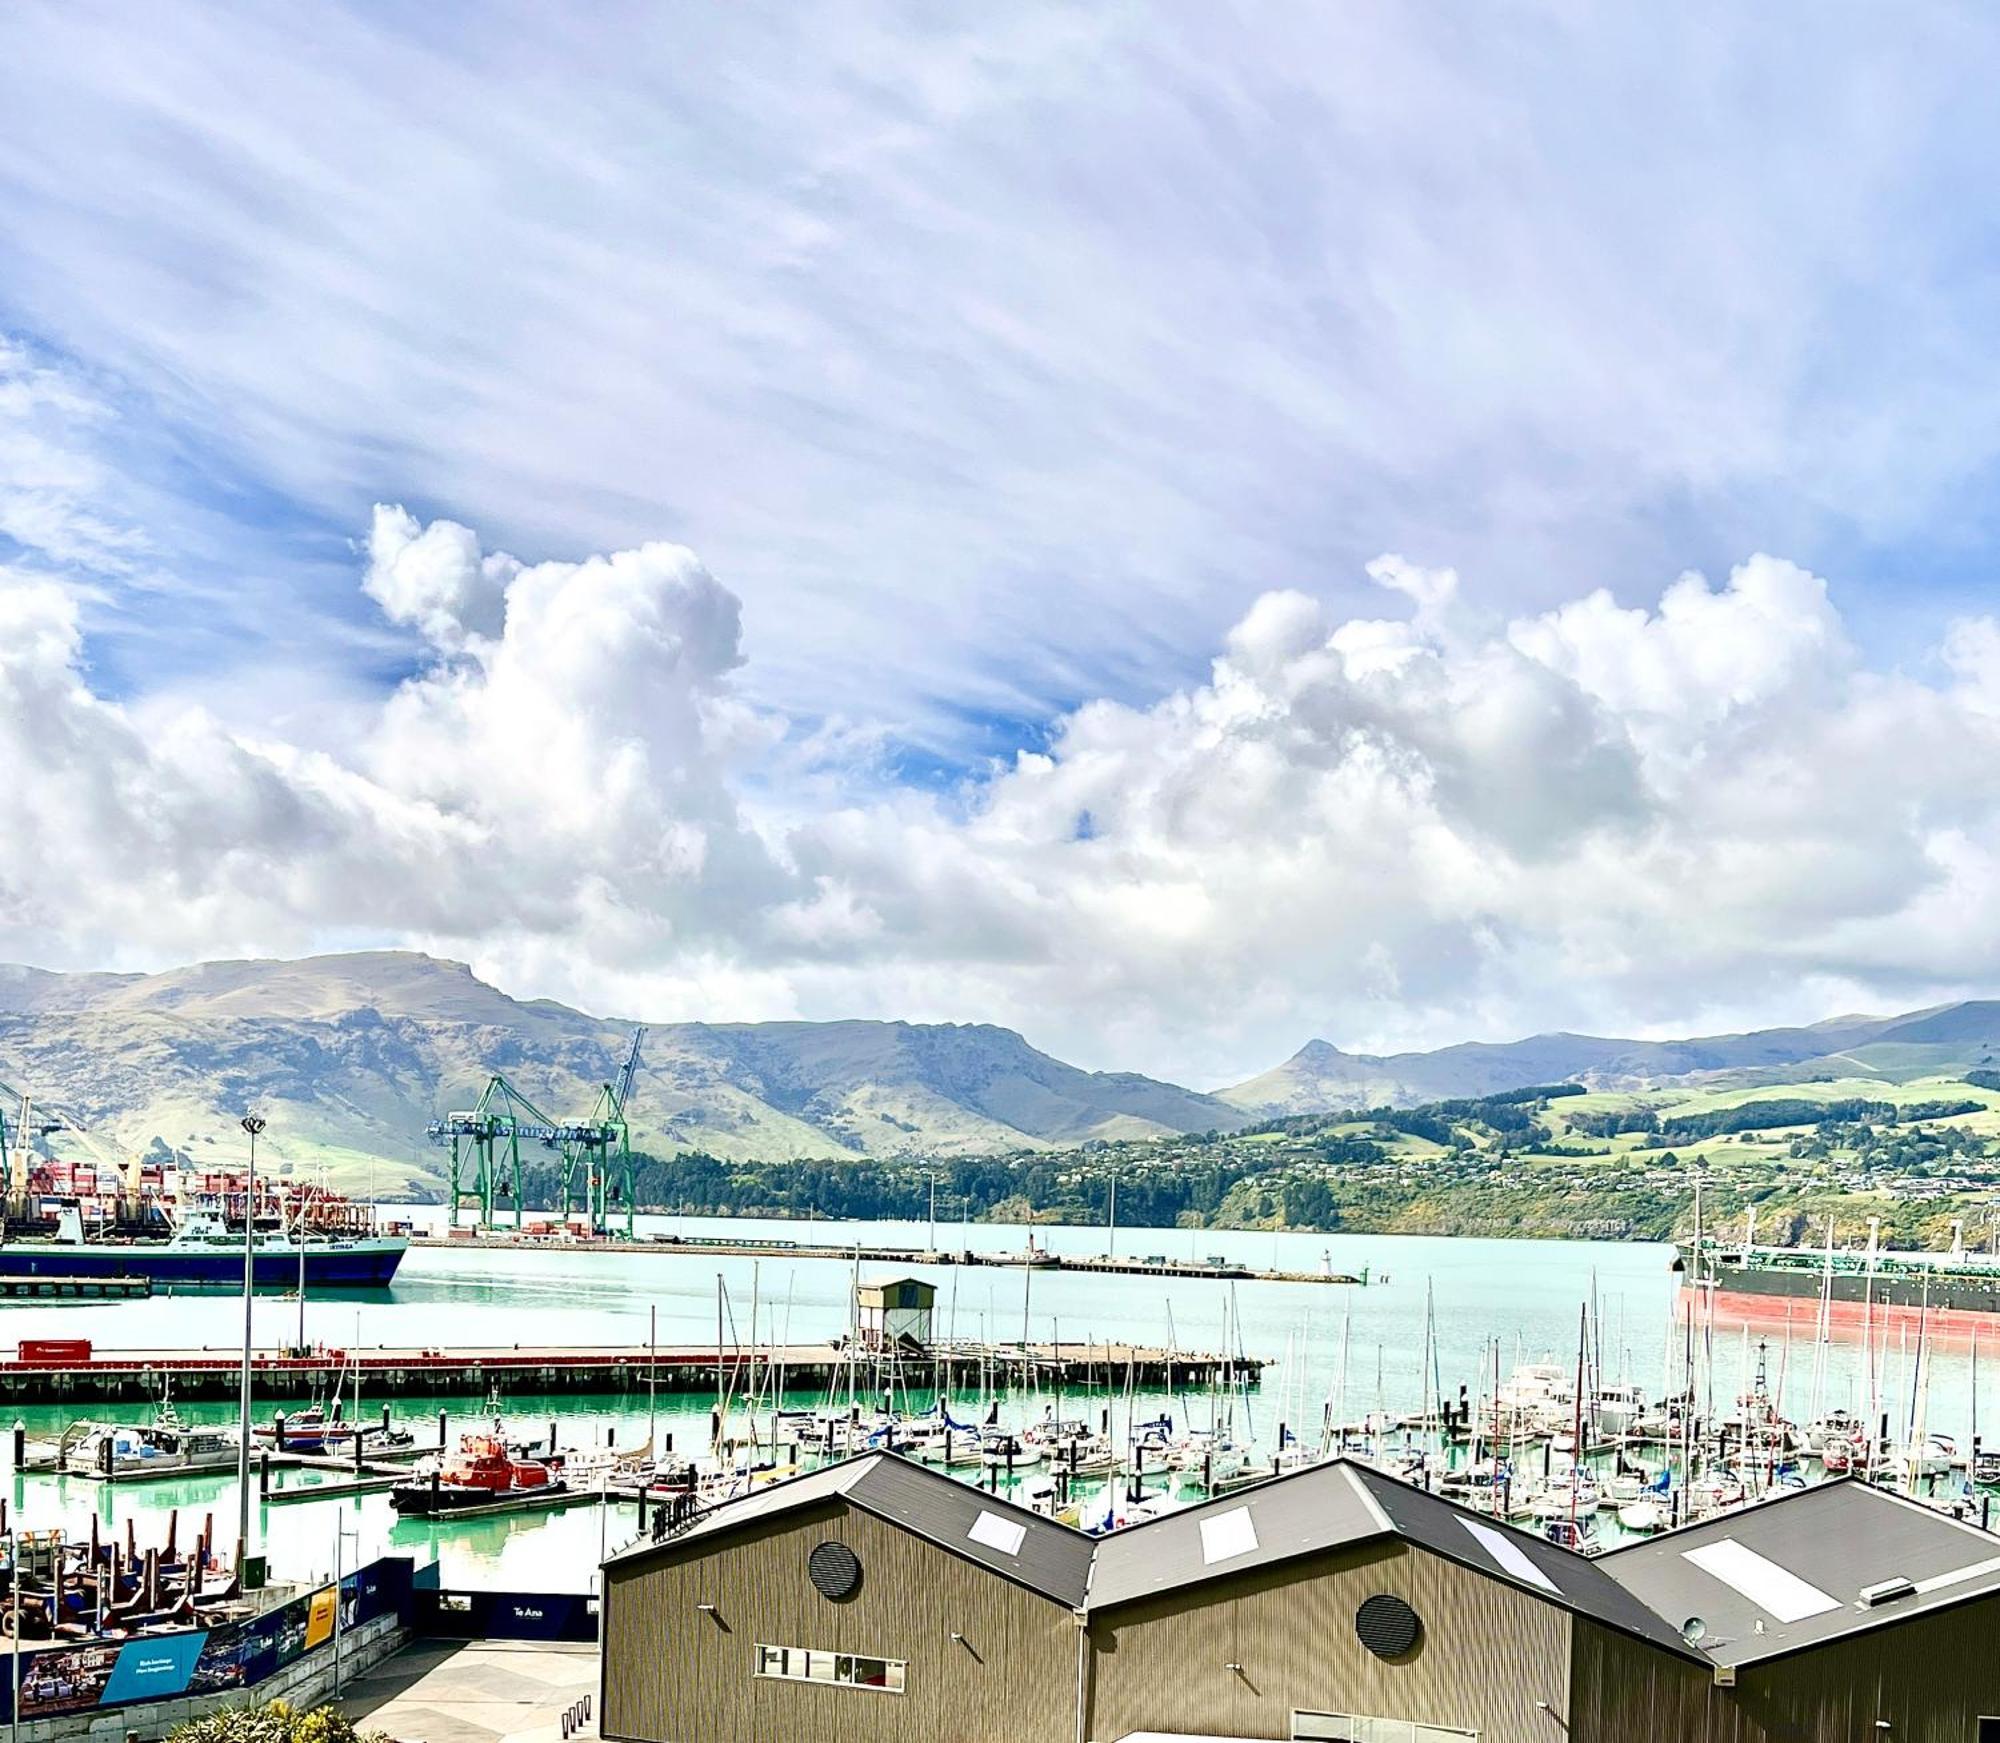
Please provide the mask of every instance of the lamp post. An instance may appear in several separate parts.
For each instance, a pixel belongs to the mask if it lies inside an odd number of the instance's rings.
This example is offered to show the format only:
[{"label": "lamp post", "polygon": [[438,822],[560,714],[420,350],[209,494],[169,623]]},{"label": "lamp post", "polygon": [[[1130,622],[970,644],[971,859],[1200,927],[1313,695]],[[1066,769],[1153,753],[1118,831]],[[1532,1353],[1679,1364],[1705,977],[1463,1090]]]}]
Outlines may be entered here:
[{"label": "lamp post", "polygon": [[249,1113],[239,1123],[249,1138],[249,1161],[246,1182],[244,1221],[244,1274],[243,1287],[244,1321],[239,1410],[239,1535],[237,1547],[237,1570],[240,1579],[246,1569],[251,1517],[250,1462],[252,1436],[251,1397],[255,1239],[256,1140],[267,1124],[261,1116]]},{"label": "lamp post", "polygon": [[298,1247],[298,1332],[296,1348],[302,1354],[306,1348],[306,1312],[307,1278],[304,1204],[302,1191],[295,1177],[293,1198],[294,1208],[292,1236]]},{"label": "lamp post", "polygon": [[21,1640],[22,1622],[20,1606],[19,1534],[17,1529],[6,1533],[9,1560],[11,1641],[10,1646],[11,1670],[10,1743],[20,1743],[21,1661]]},{"label": "lamp post", "polygon": [[[356,1543],[356,1564],[358,1573],[359,1561],[360,1527],[356,1525],[350,1534],[344,1522],[336,1516],[334,1555],[334,1612],[332,1641],[333,1649],[333,1699],[339,1701],[342,1693],[342,1624],[343,1562],[342,1551],[344,1540],[351,1535]],[[360,1593],[357,1579],[357,1607]]]}]

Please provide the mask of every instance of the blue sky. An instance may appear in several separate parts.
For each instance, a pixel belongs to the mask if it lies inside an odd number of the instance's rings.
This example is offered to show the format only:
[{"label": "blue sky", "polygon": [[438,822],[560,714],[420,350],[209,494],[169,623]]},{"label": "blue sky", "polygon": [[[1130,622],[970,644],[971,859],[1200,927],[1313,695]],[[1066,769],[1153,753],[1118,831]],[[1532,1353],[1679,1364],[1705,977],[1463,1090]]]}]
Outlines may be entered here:
[{"label": "blue sky", "polygon": [[[1061,892],[1028,889],[994,857],[1016,758],[1088,739],[1091,709],[1124,709],[1157,750],[1261,595],[1296,591],[1336,626],[1386,609],[1366,566],[1385,552],[1458,575],[1451,660],[1596,592],[1651,610],[1683,570],[1725,578],[1761,551],[1825,578],[1841,623],[1839,672],[1788,707],[1852,706],[1873,679],[1947,690],[1955,625],[1988,609],[2000,440],[1993,104],[2000,24],[1977,8],[1392,6],[1011,7],[946,20],[928,7],[508,8],[14,6],[0,20],[0,564],[69,601],[81,689],[150,733],[197,710],[260,766],[319,756],[377,780],[386,720],[467,658],[362,588],[375,504],[459,524],[528,566],[673,543],[740,606],[740,642],[698,685],[708,793],[688,827],[742,833],[772,868],[755,912],[684,884],[614,889],[621,924],[592,930],[597,873],[553,899],[542,867],[501,866],[476,920],[227,899],[190,869],[179,900],[201,920],[134,936],[73,891],[10,890],[9,954],[62,963],[367,937],[458,950],[528,991],[659,1002],[660,1014],[997,1016],[1114,1062],[1223,1074],[1318,1033],[1379,1045],[1557,1022],[1639,1027],[1816,1014],[1815,1000],[1954,992],[1985,969],[1855,940],[1948,883],[1942,837],[1984,829],[1943,793],[1873,865],[1904,867],[1796,959],[1744,937],[1658,974],[1592,954],[1587,985],[1548,921],[1466,889],[1464,911],[1245,966],[1226,1021],[1180,1006],[1156,981],[1186,920],[1133,932],[1133,964],[1074,963],[1098,901],[1128,920],[1210,877],[1173,798],[1125,847],[1099,807]],[[1009,916],[910,908],[897,853],[858,844],[918,816],[1022,902]],[[1352,844],[1282,822],[1265,844],[1319,888]],[[682,759],[628,720],[591,742]],[[425,795],[455,827],[498,828],[452,796]],[[677,607],[680,570],[633,568]],[[227,801],[197,781],[186,816]],[[836,945],[825,903],[852,910]]]}]

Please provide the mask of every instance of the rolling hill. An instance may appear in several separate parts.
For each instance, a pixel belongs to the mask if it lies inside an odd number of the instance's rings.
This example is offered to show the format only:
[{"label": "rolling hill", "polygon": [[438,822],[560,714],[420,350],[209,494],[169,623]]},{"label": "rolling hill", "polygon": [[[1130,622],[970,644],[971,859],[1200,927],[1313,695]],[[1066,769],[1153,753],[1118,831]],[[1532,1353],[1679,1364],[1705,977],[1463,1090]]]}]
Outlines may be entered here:
[{"label": "rolling hill", "polygon": [[[695,1147],[732,1160],[984,1154],[1235,1128],[1263,1118],[1474,1096],[1559,1080],[1610,1090],[1671,1086],[1721,1088],[1836,1080],[1902,1081],[1992,1064],[2000,1055],[2000,1001],[1970,1001],[1892,1017],[1844,1016],[1813,1025],[1660,1042],[1558,1033],[1383,1056],[1347,1053],[1316,1039],[1274,1070],[1211,1095],[1134,1074],[1082,1071],[1035,1049],[1018,1033],[992,1025],[863,1021],[650,1025],[631,1116],[635,1146],[660,1154]],[[159,1150],[201,1161],[236,1158],[238,1115],[251,1106],[265,1114],[280,1163],[328,1168],[348,1189],[432,1193],[441,1185],[444,1154],[425,1142],[425,1125],[443,1110],[469,1105],[495,1070],[556,1118],[581,1114],[622,1061],[633,1027],[548,1001],[516,1000],[457,964],[410,953],[373,952],[283,961],[214,962],[145,976],[0,967],[0,1080],[67,1114],[118,1150]]]},{"label": "rolling hill", "polygon": [[1312,1041],[1275,1069],[1217,1092],[1217,1098],[1258,1118],[1486,1095],[1536,1084],[1573,1080],[1597,1089],[1640,1089],[1674,1083],[1729,1087],[1875,1077],[1894,1082],[1992,1064],[2000,1055],[2000,1002],[1979,999],[1889,1017],[1843,1016],[1812,1025],[1669,1041],[1650,1041],[1552,1033],[1503,1044],[1465,1043],[1436,1050],[1383,1056],[1345,1053],[1322,1040]]},{"label": "rolling hill", "polygon": [[[582,1113],[622,1060],[632,1028],[546,1001],[518,1001],[479,980],[465,965],[388,951],[287,961],[216,962],[152,975],[68,974],[0,967],[0,1079],[67,1113],[119,1148],[161,1148],[199,1160],[235,1156],[237,1116],[253,1105],[269,1119],[268,1143],[292,1163],[327,1164],[348,1188],[436,1190],[444,1156],[424,1142],[425,1124],[445,1108],[469,1105],[494,1070],[555,1117]],[[730,1158],[973,1153],[1238,1126],[1246,1116],[1213,1098],[1137,1075],[1084,1072],[1038,1051],[1012,1030],[986,1025],[843,1021],[821,1023],[667,1024],[650,1027],[631,1111],[635,1146],[660,1151],[699,1147]]]}]

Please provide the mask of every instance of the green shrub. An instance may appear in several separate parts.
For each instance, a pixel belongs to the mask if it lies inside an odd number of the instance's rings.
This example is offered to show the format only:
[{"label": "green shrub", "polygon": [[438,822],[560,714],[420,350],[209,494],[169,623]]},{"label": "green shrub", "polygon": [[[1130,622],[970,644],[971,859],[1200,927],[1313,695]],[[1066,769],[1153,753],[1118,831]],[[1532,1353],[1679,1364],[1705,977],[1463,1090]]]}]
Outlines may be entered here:
[{"label": "green shrub", "polygon": [[384,1733],[359,1730],[331,1703],[303,1711],[282,1700],[259,1705],[222,1708],[180,1726],[169,1734],[168,1743],[391,1743]]}]

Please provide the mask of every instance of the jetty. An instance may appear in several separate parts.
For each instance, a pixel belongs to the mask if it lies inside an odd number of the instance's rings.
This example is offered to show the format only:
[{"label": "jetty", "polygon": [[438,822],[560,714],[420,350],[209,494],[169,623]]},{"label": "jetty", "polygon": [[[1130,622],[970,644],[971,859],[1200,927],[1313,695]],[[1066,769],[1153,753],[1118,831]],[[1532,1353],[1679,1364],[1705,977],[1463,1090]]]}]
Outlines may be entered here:
[{"label": "jetty", "polygon": [[1215,1256],[1202,1259],[1178,1259],[1163,1255],[1071,1255],[1038,1248],[1025,1253],[903,1246],[659,1234],[635,1239],[588,1235],[530,1223],[521,1229],[462,1227],[449,1235],[412,1237],[411,1247],[461,1251],[542,1251],[628,1255],[818,1259],[876,1264],[984,1267],[1018,1271],[1099,1273],[1169,1280],[1195,1279],[1230,1282],[1284,1282],[1366,1286],[1370,1274],[1261,1268]]},{"label": "jetty", "polygon": [[29,1303],[40,1306],[149,1298],[153,1292],[151,1279],[145,1276],[21,1275],[0,1275],[0,1302]]},{"label": "jetty", "polygon": [[[253,1352],[252,1394],[271,1400],[308,1398],[358,1383],[373,1398],[409,1396],[524,1395],[714,1394],[744,1391],[746,1380],[778,1374],[787,1388],[824,1389],[859,1368],[873,1379],[923,1387],[935,1382],[962,1387],[1030,1383],[1046,1387],[1123,1387],[1128,1381],[1144,1389],[1257,1382],[1266,1364],[1257,1356],[1190,1353],[1124,1343],[1067,1341],[1033,1343],[944,1342],[919,1349],[829,1342],[776,1347],[646,1346],[357,1347]],[[241,1349],[91,1349],[62,1361],[0,1356],[0,1398],[20,1405],[158,1398],[166,1387],[179,1400],[230,1399],[240,1392]]]}]

